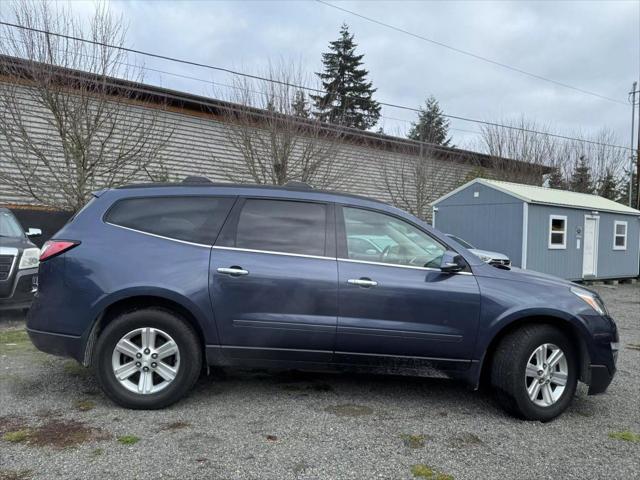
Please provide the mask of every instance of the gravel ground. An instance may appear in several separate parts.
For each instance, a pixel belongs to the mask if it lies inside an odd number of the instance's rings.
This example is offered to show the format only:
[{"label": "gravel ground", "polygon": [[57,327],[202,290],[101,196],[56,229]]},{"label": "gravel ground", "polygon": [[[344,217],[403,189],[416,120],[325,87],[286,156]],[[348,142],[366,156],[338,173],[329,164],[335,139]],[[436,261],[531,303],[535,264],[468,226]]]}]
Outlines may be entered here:
[{"label": "gravel ground", "polygon": [[588,396],[582,385],[567,413],[551,423],[521,422],[502,413],[488,393],[469,392],[464,386],[451,381],[397,377],[232,371],[203,377],[189,397],[164,411],[129,411],[115,406],[101,393],[90,372],[69,361],[37,352],[15,328],[24,326],[20,318],[2,320],[0,328],[0,479],[108,478],[341,479],[379,478],[390,479],[432,478],[445,479],[535,478],[616,479],[640,478],[640,437],[617,439],[609,436],[621,432],[640,432],[640,285],[598,286],[622,333],[618,375],[605,395]]}]

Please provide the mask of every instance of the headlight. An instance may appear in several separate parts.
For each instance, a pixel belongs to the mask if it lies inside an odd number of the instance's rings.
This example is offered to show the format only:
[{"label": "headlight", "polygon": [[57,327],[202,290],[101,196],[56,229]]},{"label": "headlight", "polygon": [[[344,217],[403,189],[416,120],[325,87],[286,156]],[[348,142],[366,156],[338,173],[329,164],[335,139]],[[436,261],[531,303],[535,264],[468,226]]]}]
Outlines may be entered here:
[{"label": "headlight", "polygon": [[19,269],[35,268],[38,267],[39,263],[40,250],[37,248],[28,248],[23,251],[21,259],[19,265]]},{"label": "headlight", "polygon": [[483,262],[488,263],[492,260],[492,257],[486,255],[480,254],[476,254]]},{"label": "headlight", "polygon": [[606,309],[603,303],[592,293],[586,290],[576,287],[571,287],[571,292],[573,293],[582,299],[598,313],[601,315],[607,315]]}]

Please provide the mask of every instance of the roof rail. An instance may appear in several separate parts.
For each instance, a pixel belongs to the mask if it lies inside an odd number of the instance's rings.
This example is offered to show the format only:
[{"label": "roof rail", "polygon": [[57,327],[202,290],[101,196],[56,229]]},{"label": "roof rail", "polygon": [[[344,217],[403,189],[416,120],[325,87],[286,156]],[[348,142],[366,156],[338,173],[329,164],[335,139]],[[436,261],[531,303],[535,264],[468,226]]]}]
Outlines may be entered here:
[{"label": "roof rail", "polygon": [[190,184],[198,184],[207,183],[212,184],[211,180],[206,177],[202,176],[188,176],[183,179],[181,183]]},{"label": "roof rail", "polygon": [[312,190],[313,188],[312,186],[305,182],[299,181],[288,181],[284,186],[288,188],[300,189],[307,190]]}]

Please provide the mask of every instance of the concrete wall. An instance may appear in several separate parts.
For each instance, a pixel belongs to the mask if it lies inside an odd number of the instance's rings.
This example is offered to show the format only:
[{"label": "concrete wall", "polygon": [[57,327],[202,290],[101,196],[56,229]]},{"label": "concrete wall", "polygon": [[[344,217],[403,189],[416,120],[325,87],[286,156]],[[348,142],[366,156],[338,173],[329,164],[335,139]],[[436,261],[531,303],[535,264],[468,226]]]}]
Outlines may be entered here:
[{"label": "concrete wall", "polygon": [[[584,223],[585,214],[592,214],[588,210],[539,205],[529,205],[528,214],[529,222],[527,248],[527,268],[572,280],[582,279],[583,271]],[[635,216],[599,212],[599,223],[597,269],[597,278],[620,278],[637,276],[639,267],[638,251],[640,243],[640,223]],[[567,234],[566,249],[548,249],[549,215],[562,215],[567,217]],[[627,250],[613,250],[613,226],[615,220],[628,221]],[[582,233],[577,233],[579,227]]]},{"label": "concrete wall", "polygon": [[509,256],[513,265],[521,267],[523,202],[513,197],[481,184],[473,184],[440,202],[437,206],[438,210],[435,215],[435,227],[443,232],[452,234],[460,237],[478,248],[503,253]]}]

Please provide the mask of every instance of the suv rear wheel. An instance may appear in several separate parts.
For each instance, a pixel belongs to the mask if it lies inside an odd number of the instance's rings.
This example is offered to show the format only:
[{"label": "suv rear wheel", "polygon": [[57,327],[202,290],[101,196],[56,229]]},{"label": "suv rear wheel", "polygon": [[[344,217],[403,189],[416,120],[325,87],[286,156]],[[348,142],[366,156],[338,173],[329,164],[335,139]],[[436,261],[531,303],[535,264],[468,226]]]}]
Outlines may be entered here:
[{"label": "suv rear wheel", "polygon": [[563,412],[572,400],[577,386],[577,360],[574,348],[565,335],[557,329],[548,325],[530,325],[521,328],[505,336],[497,347],[492,364],[491,379],[501,405],[509,412],[527,420],[537,420],[545,422],[551,420]]},{"label": "suv rear wheel", "polygon": [[157,308],[150,308],[123,313],[109,323],[100,336],[97,343],[95,367],[98,380],[104,392],[113,400],[124,407],[138,409],[156,409],[165,407],[177,401],[189,391],[197,379],[201,370],[202,360],[202,350],[196,334],[188,323],[172,312]]}]

